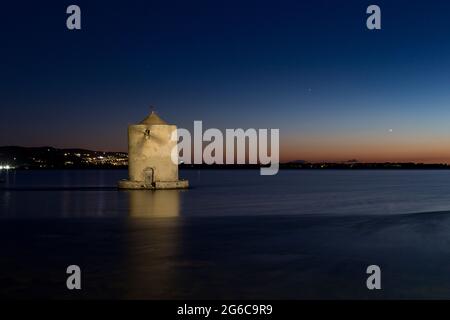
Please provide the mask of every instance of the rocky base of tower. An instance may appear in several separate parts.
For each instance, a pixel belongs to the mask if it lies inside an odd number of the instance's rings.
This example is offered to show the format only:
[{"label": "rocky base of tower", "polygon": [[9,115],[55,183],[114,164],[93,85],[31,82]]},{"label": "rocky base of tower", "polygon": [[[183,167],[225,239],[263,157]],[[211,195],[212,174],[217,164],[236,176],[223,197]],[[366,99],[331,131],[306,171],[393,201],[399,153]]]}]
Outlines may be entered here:
[{"label": "rocky base of tower", "polygon": [[122,180],[118,182],[118,188],[121,189],[144,190],[142,189],[152,190],[175,189],[184,189],[189,188],[189,184],[188,180],[168,181],[158,181],[151,184],[147,184],[142,181],[138,181]]}]

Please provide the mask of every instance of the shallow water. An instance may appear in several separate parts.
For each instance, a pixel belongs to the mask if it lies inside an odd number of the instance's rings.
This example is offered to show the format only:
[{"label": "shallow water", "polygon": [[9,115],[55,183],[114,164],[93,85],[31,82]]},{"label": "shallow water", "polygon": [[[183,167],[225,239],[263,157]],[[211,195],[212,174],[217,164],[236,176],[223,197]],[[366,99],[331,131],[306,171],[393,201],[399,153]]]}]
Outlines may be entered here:
[{"label": "shallow water", "polygon": [[[33,298],[196,299],[201,298],[216,299],[283,299],[357,299],[450,298],[450,171],[282,171],[276,177],[261,177],[257,170],[216,171],[210,170],[181,172],[190,181],[193,188],[183,191],[117,191],[114,187],[117,180],[126,177],[126,171],[19,171],[10,173],[0,193],[0,297],[15,298]],[[366,287],[366,267],[372,264],[380,265],[382,272],[382,291],[369,291]],[[82,291],[66,290],[66,266],[78,264],[82,270]]]}]

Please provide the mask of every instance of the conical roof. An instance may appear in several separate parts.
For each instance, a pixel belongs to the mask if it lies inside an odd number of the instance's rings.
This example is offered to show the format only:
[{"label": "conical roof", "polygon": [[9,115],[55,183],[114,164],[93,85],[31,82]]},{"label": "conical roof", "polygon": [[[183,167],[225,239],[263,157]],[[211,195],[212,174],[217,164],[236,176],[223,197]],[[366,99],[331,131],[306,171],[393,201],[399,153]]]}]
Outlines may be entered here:
[{"label": "conical roof", "polygon": [[152,111],[149,116],[148,116],[143,120],[139,123],[141,124],[148,125],[168,125],[168,123],[162,119],[153,111]]}]

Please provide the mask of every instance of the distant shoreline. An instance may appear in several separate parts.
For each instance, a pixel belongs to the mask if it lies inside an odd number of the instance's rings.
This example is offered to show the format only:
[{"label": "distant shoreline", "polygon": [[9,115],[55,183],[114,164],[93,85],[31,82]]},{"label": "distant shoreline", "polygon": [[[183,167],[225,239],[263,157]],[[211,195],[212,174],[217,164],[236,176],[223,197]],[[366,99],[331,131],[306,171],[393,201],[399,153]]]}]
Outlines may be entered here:
[{"label": "distant shoreline", "polygon": [[[126,152],[109,152],[80,149],[61,149],[50,147],[34,147],[4,146],[0,148],[0,170],[4,171],[4,169],[15,170],[35,170],[74,169],[79,170],[84,169],[88,170],[97,169],[128,169],[128,156]],[[372,162],[374,163],[363,162],[353,159],[353,160],[334,162],[309,162],[306,160],[297,160],[288,162],[280,163],[280,170],[381,170],[401,170],[432,169],[445,170],[450,169],[450,165],[445,163],[437,163],[431,164],[408,162]],[[227,165],[216,164],[212,165],[201,164],[197,165],[179,164],[180,169],[196,170],[201,169],[209,170],[214,169],[226,170],[233,169],[260,169],[263,165],[257,164]]]},{"label": "distant shoreline", "polygon": [[[353,165],[353,166],[332,163],[320,164],[312,164],[297,166],[287,163],[289,164],[280,164],[280,170],[300,170],[305,171],[312,170],[316,171],[325,170],[340,170],[344,171],[367,170],[445,170],[450,170],[450,165],[440,164],[406,164],[388,163],[366,164]],[[0,170],[0,172],[13,171],[29,171],[74,170],[127,170],[129,166],[69,166],[55,166],[51,167],[20,167]],[[179,170],[258,170],[264,166],[256,165],[180,165]]]}]

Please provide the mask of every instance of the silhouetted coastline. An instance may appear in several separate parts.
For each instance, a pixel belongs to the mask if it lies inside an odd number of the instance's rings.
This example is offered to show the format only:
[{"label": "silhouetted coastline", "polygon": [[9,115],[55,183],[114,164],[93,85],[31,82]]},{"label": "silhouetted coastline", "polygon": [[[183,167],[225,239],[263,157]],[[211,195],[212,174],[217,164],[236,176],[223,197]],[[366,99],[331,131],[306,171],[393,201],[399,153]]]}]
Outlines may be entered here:
[{"label": "silhouetted coastline", "polygon": [[[7,165],[8,169],[25,170],[71,169],[126,169],[128,166],[128,158],[126,152],[99,151],[73,148],[67,149],[60,149],[52,147],[34,147],[4,146],[0,148],[0,164],[3,168]],[[370,163],[351,160],[340,162],[309,162],[305,160],[298,160],[288,162],[280,163],[280,169],[326,170],[331,169],[347,170],[370,169],[394,170],[405,169],[409,170],[416,169],[435,169],[445,170],[450,169],[450,165],[446,163],[433,163],[429,164],[425,163],[403,162],[376,162]],[[213,169],[259,169],[265,166],[260,164],[214,164],[210,165],[204,164],[179,164],[180,169],[208,170]]]}]

